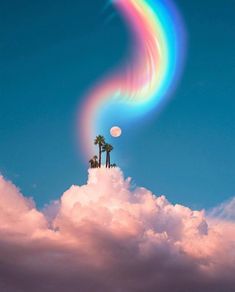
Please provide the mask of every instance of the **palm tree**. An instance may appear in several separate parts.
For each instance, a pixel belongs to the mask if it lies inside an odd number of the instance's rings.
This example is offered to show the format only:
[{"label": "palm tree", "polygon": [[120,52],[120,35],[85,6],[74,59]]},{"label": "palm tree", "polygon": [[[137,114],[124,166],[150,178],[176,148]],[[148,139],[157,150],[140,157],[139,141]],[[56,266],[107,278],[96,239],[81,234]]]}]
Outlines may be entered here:
[{"label": "palm tree", "polygon": [[106,169],[107,167],[110,168],[110,153],[113,149],[113,146],[109,144],[104,144],[102,148],[102,152],[106,152]]},{"label": "palm tree", "polygon": [[106,145],[105,144],[105,138],[103,136],[99,135],[95,138],[94,143],[94,144],[99,146],[99,160],[98,165],[100,169],[101,166],[101,160],[102,150],[102,146]]},{"label": "palm tree", "polygon": [[94,155],[93,158],[94,162],[97,162],[97,158],[98,159],[97,155]]},{"label": "palm tree", "polygon": [[96,154],[93,158],[94,166],[94,168],[98,168],[99,165],[97,160],[98,158]]},{"label": "palm tree", "polygon": [[98,168],[98,164],[99,166],[97,159],[99,158],[95,155],[92,159],[89,160],[90,166],[92,168]]},{"label": "palm tree", "polygon": [[92,159],[89,160],[90,166],[90,168],[94,168],[94,160]]}]

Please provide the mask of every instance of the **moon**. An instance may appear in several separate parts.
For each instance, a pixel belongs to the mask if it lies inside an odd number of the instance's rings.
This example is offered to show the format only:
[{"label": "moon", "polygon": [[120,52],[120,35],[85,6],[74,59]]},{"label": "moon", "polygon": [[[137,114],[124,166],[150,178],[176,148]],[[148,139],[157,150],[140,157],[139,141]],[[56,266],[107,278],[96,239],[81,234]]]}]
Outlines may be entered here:
[{"label": "moon", "polygon": [[110,134],[112,137],[117,138],[121,136],[122,132],[121,128],[117,126],[113,126],[110,130]]}]

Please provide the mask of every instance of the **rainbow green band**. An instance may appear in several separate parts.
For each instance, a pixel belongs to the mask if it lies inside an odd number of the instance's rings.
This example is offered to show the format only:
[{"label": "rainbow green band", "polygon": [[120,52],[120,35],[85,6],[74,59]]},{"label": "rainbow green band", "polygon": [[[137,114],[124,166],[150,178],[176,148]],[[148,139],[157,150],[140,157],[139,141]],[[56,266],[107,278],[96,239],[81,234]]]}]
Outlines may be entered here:
[{"label": "rainbow green band", "polygon": [[185,45],[184,31],[181,19],[175,7],[170,1],[158,0],[154,1],[142,0],[117,0],[112,2],[122,15],[128,26],[132,36],[132,52],[128,59],[127,65],[120,68],[105,79],[99,82],[97,86],[90,91],[79,111],[79,142],[84,152],[86,157],[94,154],[93,139],[97,134],[107,135],[111,126],[118,125],[125,129],[125,126],[137,118],[143,118],[144,115],[159,111],[172,94],[173,90],[182,70],[182,66],[184,57]]}]

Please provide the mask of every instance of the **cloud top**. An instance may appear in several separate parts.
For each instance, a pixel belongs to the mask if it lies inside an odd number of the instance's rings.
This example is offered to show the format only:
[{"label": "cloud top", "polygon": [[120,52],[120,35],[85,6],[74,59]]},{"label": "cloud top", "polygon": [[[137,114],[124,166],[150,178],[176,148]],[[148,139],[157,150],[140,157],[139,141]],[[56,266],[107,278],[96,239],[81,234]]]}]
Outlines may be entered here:
[{"label": "cloud top", "polygon": [[219,217],[206,217],[204,211],[195,211],[181,205],[173,205],[163,196],[156,196],[144,188],[130,189],[131,178],[125,179],[119,168],[111,169],[100,169],[90,169],[87,184],[82,186],[73,186],[64,193],[60,200],[50,205],[43,212],[37,211],[32,199],[26,199],[13,184],[0,177],[0,263],[0,290],[16,292],[27,291],[65,291],[98,292],[102,291],[117,292],[121,291],[125,292],[212,291],[224,292],[230,291],[235,284],[234,276],[235,270],[235,224],[231,221],[223,220]]}]

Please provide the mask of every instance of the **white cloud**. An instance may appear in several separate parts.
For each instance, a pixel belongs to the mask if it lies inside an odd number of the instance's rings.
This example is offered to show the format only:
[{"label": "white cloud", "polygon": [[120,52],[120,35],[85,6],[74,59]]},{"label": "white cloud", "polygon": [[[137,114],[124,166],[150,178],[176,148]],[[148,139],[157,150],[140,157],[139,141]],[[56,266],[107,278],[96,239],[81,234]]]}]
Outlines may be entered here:
[{"label": "white cloud", "polygon": [[208,212],[208,215],[216,218],[223,219],[229,221],[235,221],[235,197],[227,201],[214,208]]},{"label": "white cloud", "polygon": [[144,188],[130,189],[130,179],[125,180],[119,168],[107,170],[103,168],[89,170],[89,176],[87,184],[83,186],[73,186],[63,194],[60,201],[46,207],[43,214],[36,210],[33,201],[25,198],[13,184],[0,177],[0,263],[0,290],[16,292],[21,291],[67,291],[98,292],[102,291],[117,292],[159,292],[213,291],[223,292],[232,290],[235,284],[234,276],[235,270],[235,223],[217,218],[206,217],[203,211],[195,211],[180,205],[171,205],[164,196],[157,197]]}]

